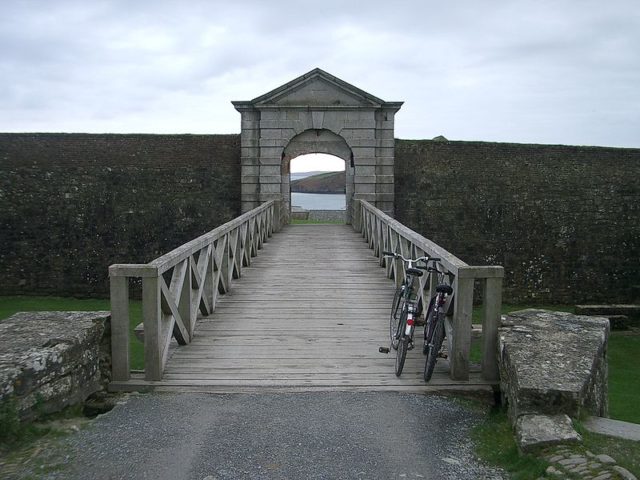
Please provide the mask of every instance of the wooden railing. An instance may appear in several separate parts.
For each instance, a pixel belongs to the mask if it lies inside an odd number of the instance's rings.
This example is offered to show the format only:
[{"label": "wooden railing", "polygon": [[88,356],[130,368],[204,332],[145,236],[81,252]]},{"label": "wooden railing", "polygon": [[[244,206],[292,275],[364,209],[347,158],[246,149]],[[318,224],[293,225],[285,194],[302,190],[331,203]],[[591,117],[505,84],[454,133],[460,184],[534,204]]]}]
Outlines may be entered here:
[{"label": "wooden railing", "polygon": [[146,264],[116,264],[109,267],[111,297],[112,381],[126,381],[130,379],[129,342],[129,278],[142,278],[142,310],[144,329],[144,367],[146,380],[160,380],[166,363],[172,337],[181,345],[189,344],[193,336],[198,314],[211,315],[215,308],[218,296],[229,291],[232,280],[240,277],[243,267],[248,266],[267,238],[280,228],[280,203],[272,200]]},{"label": "wooden railing", "polygon": [[[443,248],[395,220],[363,200],[354,200],[353,225],[356,230],[361,232],[369,246],[380,259],[380,265],[386,267],[388,278],[394,278],[398,286],[404,278],[404,266],[402,261],[390,260],[382,255],[382,251],[390,251],[414,258],[425,255],[440,258],[440,268],[444,270],[446,279],[455,291],[449,300],[453,302],[453,316],[447,317],[446,326],[451,378],[455,380],[469,380],[469,361],[472,327],[472,313],[475,280],[481,282],[483,303],[482,316],[482,377],[490,381],[498,380],[497,345],[497,334],[501,312],[503,267],[499,266],[470,266]],[[423,314],[426,315],[430,299],[435,292],[437,280],[434,275],[420,277],[421,288],[418,293],[424,305]]]}]

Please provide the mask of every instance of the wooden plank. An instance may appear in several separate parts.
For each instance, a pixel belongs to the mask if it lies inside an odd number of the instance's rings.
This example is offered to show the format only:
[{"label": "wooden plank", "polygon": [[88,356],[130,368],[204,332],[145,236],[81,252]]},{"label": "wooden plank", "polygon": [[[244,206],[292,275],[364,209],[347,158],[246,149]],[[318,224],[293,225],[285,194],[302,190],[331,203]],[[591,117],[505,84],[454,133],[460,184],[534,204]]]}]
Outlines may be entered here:
[{"label": "wooden plank", "polygon": [[110,276],[110,282],[111,316],[111,343],[112,365],[112,379],[115,381],[128,381],[130,377],[129,326],[129,280],[127,277],[115,276]]},{"label": "wooden plank", "polygon": [[483,325],[482,329],[483,335],[483,355],[482,364],[483,378],[487,380],[491,380],[495,381],[499,380],[498,358],[498,328],[500,324],[502,297],[502,278],[488,278],[483,281]]},{"label": "wooden plank", "polygon": [[469,355],[471,338],[474,278],[456,278],[454,285],[454,313],[452,326],[451,349],[450,353],[451,367],[451,378],[457,380],[468,380],[469,376]]},{"label": "wooden plank", "polygon": [[147,380],[160,380],[162,376],[163,364],[163,356],[162,347],[164,340],[161,335],[160,321],[162,317],[160,295],[161,297],[160,277],[149,277],[143,279],[142,311],[143,315],[145,351],[145,376]]}]

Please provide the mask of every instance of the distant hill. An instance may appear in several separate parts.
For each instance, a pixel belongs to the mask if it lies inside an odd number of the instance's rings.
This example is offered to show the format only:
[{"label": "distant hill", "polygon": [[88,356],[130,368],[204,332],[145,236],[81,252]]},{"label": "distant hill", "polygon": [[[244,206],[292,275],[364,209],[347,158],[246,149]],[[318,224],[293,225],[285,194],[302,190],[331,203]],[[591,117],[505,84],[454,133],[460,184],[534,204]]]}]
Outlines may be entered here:
[{"label": "distant hill", "polygon": [[345,194],[345,171],[339,172],[327,172],[314,175],[304,178],[291,181],[291,192],[298,193],[316,193],[339,194]]},{"label": "distant hill", "polygon": [[291,173],[290,175],[291,181],[297,180],[311,176],[321,174],[326,172],[320,171],[309,171],[307,172],[301,172]]}]

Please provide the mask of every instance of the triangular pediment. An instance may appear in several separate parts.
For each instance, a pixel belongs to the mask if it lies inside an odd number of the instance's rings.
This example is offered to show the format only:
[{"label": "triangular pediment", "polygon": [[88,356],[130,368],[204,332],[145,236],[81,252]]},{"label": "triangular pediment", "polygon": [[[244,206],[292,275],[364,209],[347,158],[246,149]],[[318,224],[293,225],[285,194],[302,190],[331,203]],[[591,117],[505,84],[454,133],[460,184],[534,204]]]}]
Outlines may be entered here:
[{"label": "triangular pediment", "polygon": [[256,107],[265,106],[300,106],[333,107],[380,107],[384,101],[335,77],[320,69],[316,68],[310,72],[289,82],[282,86],[254,99],[250,103]]}]

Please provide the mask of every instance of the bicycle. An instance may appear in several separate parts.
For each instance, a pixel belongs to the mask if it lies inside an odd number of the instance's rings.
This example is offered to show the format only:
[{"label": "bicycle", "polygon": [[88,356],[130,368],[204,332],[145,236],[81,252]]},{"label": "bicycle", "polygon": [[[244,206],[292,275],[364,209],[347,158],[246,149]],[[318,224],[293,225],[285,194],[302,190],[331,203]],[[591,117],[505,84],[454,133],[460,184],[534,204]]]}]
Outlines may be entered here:
[{"label": "bicycle", "polygon": [[[423,275],[423,270],[429,269],[428,262],[436,262],[440,259],[425,256],[414,259],[406,258],[400,254],[383,251],[384,256],[400,259],[406,263],[405,277],[402,283],[396,290],[392,304],[390,319],[390,345],[396,352],[395,373],[398,377],[402,374],[407,352],[413,348],[413,341],[416,319],[420,315],[419,301],[417,297],[415,285],[416,279]],[[390,348],[380,347],[379,352],[389,354]],[[426,266],[418,266],[417,262],[424,262]]]},{"label": "bicycle", "polygon": [[430,301],[424,332],[424,339],[423,352],[427,357],[425,362],[424,377],[426,382],[430,381],[445,335],[445,327],[444,322],[446,313],[445,310],[449,296],[453,294],[453,288],[444,282],[444,273],[437,270],[437,267],[430,267],[428,270],[433,274],[437,275],[436,293]]}]

